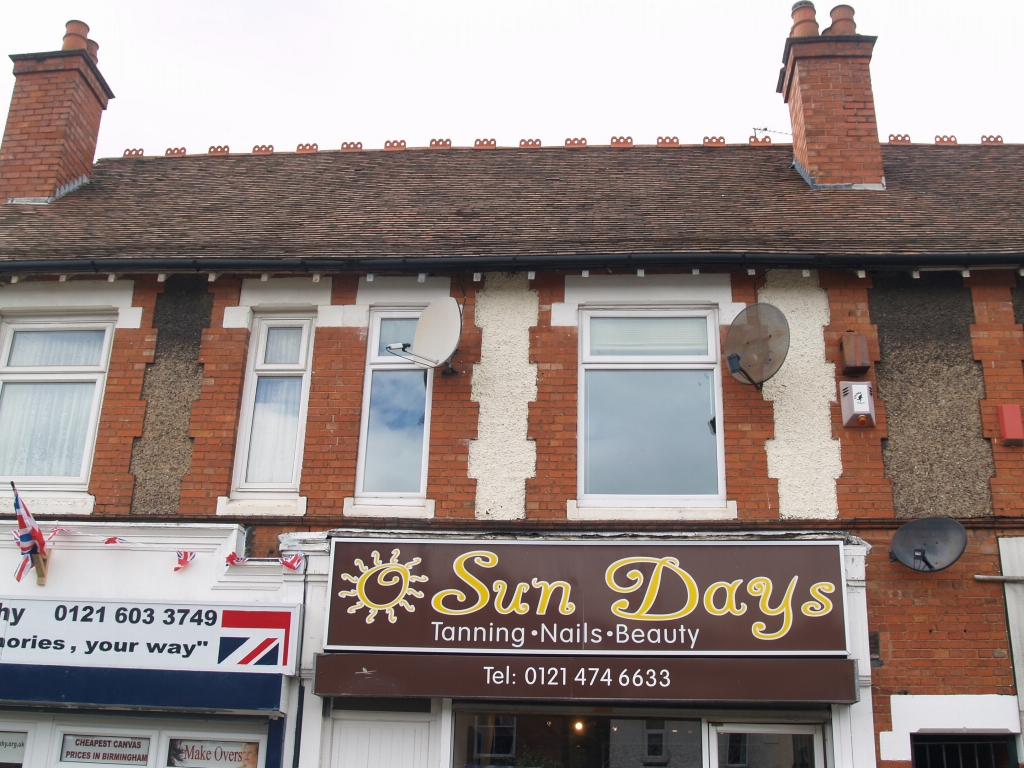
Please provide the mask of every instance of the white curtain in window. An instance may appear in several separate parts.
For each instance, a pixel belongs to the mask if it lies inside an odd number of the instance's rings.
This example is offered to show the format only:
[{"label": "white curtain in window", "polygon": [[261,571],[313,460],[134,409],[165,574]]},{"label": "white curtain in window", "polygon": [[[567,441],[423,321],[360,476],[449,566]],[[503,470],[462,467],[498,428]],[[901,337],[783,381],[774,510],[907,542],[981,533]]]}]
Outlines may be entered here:
[{"label": "white curtain in window", "polygon": [[81,472],[90,413],[96,386],[95,382],[6,382],[0,391],[0,475],[16,476],[79,477]]},{"label": "white curtain in window", "polygon": [[8,360],[8,366],[95,366],[100,364],[101,360],[105,330],[69,330],[65,331],[15,331]]},{"label": "white curtain in window", "polygon": [[590,319],[590,353],[594,355],[615,356],[667,356],[708,355],[707,317],[595,317]]},{"label": "white curtain in window", "polygon": [[299,362],[303,329],[299,327],[270,327],[268,331],[264,359],[264,364],[295,364]]},{"label": "white curtain in window", "polygon": [[259,377],[256,391],[246,475],[246,483],[287,483],[293,480],[294,465],[302,384],[302,376],[289,377]]}]

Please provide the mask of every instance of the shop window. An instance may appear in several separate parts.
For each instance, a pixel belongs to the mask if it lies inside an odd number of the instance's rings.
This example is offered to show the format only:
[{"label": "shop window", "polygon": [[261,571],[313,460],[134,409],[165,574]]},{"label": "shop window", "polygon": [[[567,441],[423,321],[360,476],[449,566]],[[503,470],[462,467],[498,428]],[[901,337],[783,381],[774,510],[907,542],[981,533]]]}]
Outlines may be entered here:
[{"label": "shop window", "polygon": [[1018,764],[1014,737],[994,735],[944,735],[938,734],[920,735],[912,734],[912,768],[1016,768]]},{"label": "shop window", "polygon": [[384,502],[393,504],[425,498],[427,460],[430,424],[430,402],[432,387],[432,371],[421,368],[387,351],[388,344],[412,343],[420,310],[396,311],[376,311],[371,314],[370,334],[364,390],[356,496],[363,503]]},{"label": "shop window", "polygon": [[797,768],[824,768],[823,740],[820,727],[797,725],[730,725],[713,726],[712,743],[717,747],[717,765],[721,768],[775,768],[782,766]]},{"label": "shop window", "polygon": [[676,311],[587,311],[581,317],[579,502],[586,506],[712,506],[724,504],[724,444],[720,418],[721,388],[716,314],[710,310]]},{"label": "shop window", "polygon": [[23,489],[44,488],[62,490],[83,490],[87,488],[105,382],[114,322],[61,323],[25,320],[3,323],[0,374],[0,479],[22,483]]},{"label": "shop window", "polygon": [[264,316],[254,320],[243,400],[243,407],[235,465],[235,490],[240,497],[248,493],[298,493],[304,440],[305,420],[309,389],[312,351],[313,321],[311,317]]},{"label": "shop window", "polygon": [[28,734],[23,731],[0,731],[0,768],[20,768],[24,762],[26,745]]},{"label": "shop window", "polygon": [[639,768],[643,765],[662,766],[669,768],[703,768],[701,720],[660,720],[592,715],[548,714],[541,712],[457,712],[453,764],[455,768],[491,766],[499,767],[528,766],[532,768]]}]

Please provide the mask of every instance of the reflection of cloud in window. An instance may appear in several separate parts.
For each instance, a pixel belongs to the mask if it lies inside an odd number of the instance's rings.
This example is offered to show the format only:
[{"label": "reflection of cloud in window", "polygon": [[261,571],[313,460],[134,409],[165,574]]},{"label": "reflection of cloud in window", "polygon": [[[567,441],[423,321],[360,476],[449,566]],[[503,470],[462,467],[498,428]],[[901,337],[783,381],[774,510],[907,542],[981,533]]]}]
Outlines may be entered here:
[{"label": "reflection of cloud in window", "polygon": [[426,372],[418,370],[374,371],[372,375],[366,444],[363,490],[367,492],[416,492],[420,490],[426,399]]}]

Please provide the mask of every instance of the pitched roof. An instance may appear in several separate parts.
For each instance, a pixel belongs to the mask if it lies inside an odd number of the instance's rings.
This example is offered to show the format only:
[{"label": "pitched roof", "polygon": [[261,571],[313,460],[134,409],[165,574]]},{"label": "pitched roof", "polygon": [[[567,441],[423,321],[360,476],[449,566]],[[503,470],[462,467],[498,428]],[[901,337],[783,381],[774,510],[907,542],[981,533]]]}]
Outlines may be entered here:
[{"label": "pitched roof", "polygon": [[807,257],[833,263],[954,260],[973,253],[975,262],[1009,263],[1024,258],[1024,145],[942,147],[925,145],[883,146],[887,191],[812,191],[791,166],[791,146],[770,147],[590,148],[579,150],[556,148],[479,151],[467,149],[101,159],[96,165],[90,184],[49,205],[0,205],[0,261],[87,259],[296,259],[331,260],[424,258],[528,258],[554,264],[573,256],[632,255],[639,263],[658,254],[694,261],[716,253],[723,264],[769,255],[767,261]]}]

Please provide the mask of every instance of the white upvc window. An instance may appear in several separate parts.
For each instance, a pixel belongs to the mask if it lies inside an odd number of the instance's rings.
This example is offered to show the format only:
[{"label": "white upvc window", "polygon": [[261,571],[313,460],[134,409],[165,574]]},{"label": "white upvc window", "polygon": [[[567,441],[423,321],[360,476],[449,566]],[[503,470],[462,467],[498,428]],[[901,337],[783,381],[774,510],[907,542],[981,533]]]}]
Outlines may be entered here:
[{"label": "white upvc window", "polygon": [[709,727],[710,767],[715,768],[771,768],[782,765],[798,768],[825,768],[823,731],[821,726],[798,724],[768,724],[710,723]]},{"label": "white upvc window", "polygon": [[433,373],[387,351],[388,344],[412,343],[421,309],[372,310],[363,397],[359,455],[357,469],[356,498],[362,504],[402,504],[405,499],[412,505],[425,498]]},{"label": "white upvc window", "polygon": [[114,329],[114,320],[83,316],[71,322],[40,318],[5,318],[0,329],[3,344],[0,348],[0,483],[16,482],[24,490],[87,491]]},{"label": "white upvc window", "polygon": [[293,495],[299,492],[311,371],[314,318],[310,315],[261,315],[254,318],[243,398],[243,403],[236,454],[233,497],[241,498],[282,494]]},{"label": "white upvc window", "polygon": [[725,505],[724,451],[717,313],[712,309],[582,309],[580,339],[578,449],[579,505],[603,507],[712,507]]}]

